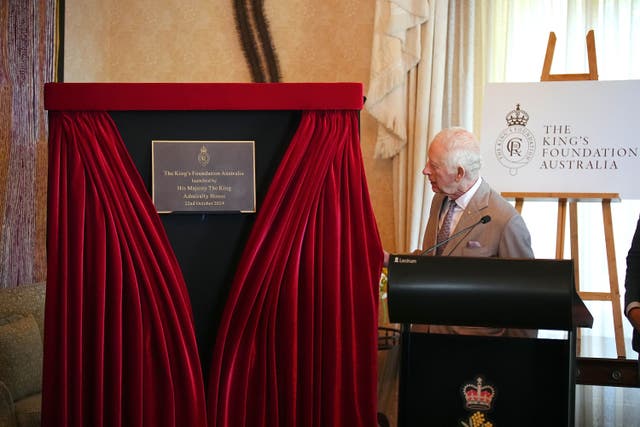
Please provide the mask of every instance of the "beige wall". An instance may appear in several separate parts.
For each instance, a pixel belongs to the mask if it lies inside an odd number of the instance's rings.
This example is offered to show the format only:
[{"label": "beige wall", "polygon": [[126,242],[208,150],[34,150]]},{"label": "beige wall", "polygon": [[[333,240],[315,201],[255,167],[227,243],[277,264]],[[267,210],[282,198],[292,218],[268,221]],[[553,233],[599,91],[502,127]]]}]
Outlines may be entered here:
[{"label": "beige wall", "polygon": [[[232,2],[218,0],[66,0],[65,23],[64,82],[248,82],[252,79],[236,33]],[[363,82],[366,88],[368,83],[375,0],[266,0],[264,5],[279,63],[283,82]],[[372,159],[377,123],[364,110],[361,115],[362,149],[371,197],[384,247],[394,251],[391,181],[391,161]]]}]

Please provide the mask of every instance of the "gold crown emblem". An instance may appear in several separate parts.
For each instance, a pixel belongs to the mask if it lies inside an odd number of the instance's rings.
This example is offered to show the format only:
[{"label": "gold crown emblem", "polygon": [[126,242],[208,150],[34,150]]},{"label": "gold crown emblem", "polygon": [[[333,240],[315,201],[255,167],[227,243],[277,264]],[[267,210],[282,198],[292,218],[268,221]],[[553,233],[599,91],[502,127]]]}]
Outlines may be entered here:
[{"label": "gold crown emblem", "polygon": [[527,112],[523,110],[520,110],[520,104],[516,104],[516,109],[508,113],[505,118],[507,122],[508,126],[520,125],[525,127],[529,119],[529,116]]},{"label": "gold crown emblem", "polygon": [[198,162],[204,167],[207,166],[210,160],[210,156],[206,147],[204,145],[200,148],[200,152],[197,157]]},{"label": "gold crown emblem", "polygon": [[482,385],[483,381],[482,377],[477,377],[476,384],[468,384],[463,387],[463,395],[466,402],[465,407],[469,409],[488,411],[491,407],[492,401],[495,395],[495,391],[493,387],[489,385]]}]

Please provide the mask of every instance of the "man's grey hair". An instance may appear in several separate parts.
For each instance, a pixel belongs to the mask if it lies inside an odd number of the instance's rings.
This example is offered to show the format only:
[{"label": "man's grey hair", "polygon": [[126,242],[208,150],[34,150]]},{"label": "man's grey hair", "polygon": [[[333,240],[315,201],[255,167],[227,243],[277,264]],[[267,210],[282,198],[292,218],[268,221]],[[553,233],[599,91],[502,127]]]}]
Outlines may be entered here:
[{"label": "man's grey hair", "polygon": [[436,137],[445,146],[448,153],[447,157],[448,161],[447,167],[453,170],[460,166],[464,168],[467,174],[470,179],[476,179],[479,175],[480,170],[482,166],[482,160],[480,148],[480,143],[474,134],[461,127],[454,127],[442,130]]}]

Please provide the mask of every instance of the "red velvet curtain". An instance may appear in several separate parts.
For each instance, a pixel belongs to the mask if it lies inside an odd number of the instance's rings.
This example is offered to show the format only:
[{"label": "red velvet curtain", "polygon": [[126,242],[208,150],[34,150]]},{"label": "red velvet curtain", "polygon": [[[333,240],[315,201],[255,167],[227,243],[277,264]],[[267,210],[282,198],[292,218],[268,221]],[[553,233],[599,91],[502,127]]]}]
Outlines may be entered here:
[{"label": "red velvet curtain", "polygon": [[213,427],[246,426],[372,427],[376,425],[376,383],[378,282],[382,265],[382,249],[368,194],[359,143],[358,115],[356,111],[304,112],[301,122],[261,207],[232,285],[216,340],[208,388],[209,425]]},{"label": "red velvet curtain", "polygon": [[42,426],[93,426],[205,426],[207,422],[203,383],[189,298],[181,271],[148,193],[109,115],[103,112],[50,112],[49,140],[48,233],[48,269],[46,294]]}]

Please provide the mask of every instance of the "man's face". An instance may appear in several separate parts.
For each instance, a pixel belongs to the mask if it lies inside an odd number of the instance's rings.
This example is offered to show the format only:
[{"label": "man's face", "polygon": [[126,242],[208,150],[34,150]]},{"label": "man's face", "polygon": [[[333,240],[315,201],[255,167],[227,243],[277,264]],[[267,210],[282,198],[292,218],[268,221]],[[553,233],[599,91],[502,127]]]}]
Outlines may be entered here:
[{"label": "man's face", "polygon": [[442,193],[453,196],[458,193],[459,182],[456,180],[457,176],[457,171],[448,169],[446,158],[447,153],[442,144],[440,144],[435,141],[430,146],[428,153],[428,160],[422,173],[428,177],[433,191],[437,193]]}]

